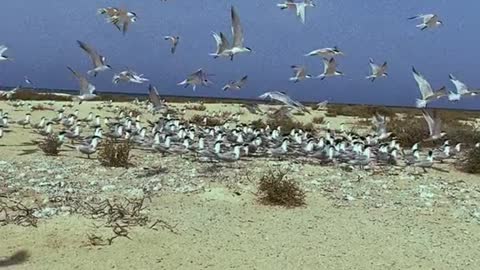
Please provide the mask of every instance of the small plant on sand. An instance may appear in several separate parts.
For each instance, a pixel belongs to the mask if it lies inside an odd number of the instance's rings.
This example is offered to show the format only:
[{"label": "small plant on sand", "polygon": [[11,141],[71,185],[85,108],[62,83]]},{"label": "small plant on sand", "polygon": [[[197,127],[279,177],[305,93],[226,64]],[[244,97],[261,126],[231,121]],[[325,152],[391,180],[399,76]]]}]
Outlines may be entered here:
[{"label": "small plant on sand", "polygon": [[99,149],[99,159],[102,165],[109,167],[123,167],[127,168],[131,165],[129,161],[130,157],[130,153],[131,147],[129,141],[116,142],[112,139],[108,139],[102,143],[103,147]]},{"label": "small plant on sand", "polygon": [[324,118],[320,116],[316,117],[315,116],[312,120],[312,123],[315,124],[323,124],[324,122]]},{"label": "small plant on sand", "polygon": [[262,119],[258,119],[253,121],[250,123],[251,128],[252,126],[253,128],[258,130],[266,128],[267,125],[266,124]]},{"label": "small plant on sand", "polygon": [[[200,115],[196,114],[192,116],[189,121],[194,124],[199,125],[218,126],[224,125],[225,121],[218,117],[212,117],[205,115]],[[206,124],[205,122],[206,119]]]},{"label": "small plant on sand", "polygon": [[470,150],[467,154],[465,159],[462,163],[460,169],[465,172],[467,173],[474,174],[480,174],[480,148],[478,147],[474,147],[474,148]]},{"label": "small plant on sand", "polygon": [[286,173],[278,171],[277,172],[271,171],[268,173],[263,175],[260,180],[258,186],[258,191],[257,195],[260,203],[267,205],[283,206],[289,208],[297,207],[305,205],[305,193],[298,184],[294,181],[285,177]]},{"label": "small plant on sand", "polygon": [[49,111],[53,111],[54,109],[41,104],[38,104],[31,107],[32,112],[33,111],[44,111],[48,110]]},{"label": "small plant on sand", "polygon": [[51,156],[56,156],[59,154],[62,143],[56,135],[50,135],[45,138],[45,140],[39,143],[39,147],[46,155]]},{"label": "small plant on sand", "polygon": [[206,106],[202,104],[200,104],[196,105],[186,106],[186,109],[196,111],[204,111],[206,110]]}]

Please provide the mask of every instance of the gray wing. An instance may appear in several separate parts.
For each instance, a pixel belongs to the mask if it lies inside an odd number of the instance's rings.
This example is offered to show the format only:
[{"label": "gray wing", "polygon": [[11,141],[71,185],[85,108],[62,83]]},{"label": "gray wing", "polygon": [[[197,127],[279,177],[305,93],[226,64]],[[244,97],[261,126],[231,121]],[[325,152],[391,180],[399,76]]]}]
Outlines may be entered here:
[{"label": "gray wing", "polygon": [[324,59],[325,69],[325,74],[332,74],[336,72],[336,62],[334,58],[333,57],[328,60],[329,59]]},{"label": "gray wing", "polygon": [[78,80],[79,84],[80,95],[91,94],[94,92],[95,88],[92,84],[90,84],[88,80],[83,76],[71,68],[67,66],[67,67],[72,73],[76,78]]},{"label": "gray wing", "polygon": [[243,30],[240,21],[240,19],[233,6],[232,5],[231,10],[232,27],[233,41],[233,47],[243,47],[244,38],[243,35]]},{"label": "gray wing", "polygon": [[433,95],[434,94],[432,88],[430,84],[424,77],[424,76],[417,72],[415,68],[413,67],[412,66],[412,70],[414,78],[416,81],[422,96],[425,99]]},{"label": "gray wing", "polygon": [[434,134],[440,134],[442,131],[442,121],[439,115],[436,110],[433,113],[433,117],[434,123],[433,128]]},{"label": "gray wing", "polygon": [[85,43],[81,41],[77,40],[77,42],[82,49],[89,55],[92,61],[94,66],[99,66],[103,65],[103,60],[101,55],[100,55],[92,48]]},{"label": "gray wing", "polygon": [[230,45],[228,40],[225,35],[221,32],[220,33],[220,41],[221,39],[220,48],[219,46],[220,53],[228,49],[230,49]]},{"label": "gray wing", "polygon": [[154,86],[150,84],[149,87],[149,97],[150,103],[151,101],[155,108],[161,107],[162,106],[162,102],[161,101],[157,90]]},{"label": "gray wing", "polygon": [[435,123],[430,112],[424,109],[423,108],[422,113],[424,118],[427,123],[429,129],[430,135],[436,134],[434,133],[435,127],[434,129]]},{"label": "gray wing", "polygon": [[467,94],[469,92],[468,88],[464,83],[460,81],[451,74],[450,73],[449,77],[451,81],[455,86],[458,94],[462,95],[463,94]]},{"label": "gray wing", "polygon": [[242,87],[245,85],[248,79],[248,76],[247,75],[243,77],[238,81],[237,81],[236,85],[241,88]]}]

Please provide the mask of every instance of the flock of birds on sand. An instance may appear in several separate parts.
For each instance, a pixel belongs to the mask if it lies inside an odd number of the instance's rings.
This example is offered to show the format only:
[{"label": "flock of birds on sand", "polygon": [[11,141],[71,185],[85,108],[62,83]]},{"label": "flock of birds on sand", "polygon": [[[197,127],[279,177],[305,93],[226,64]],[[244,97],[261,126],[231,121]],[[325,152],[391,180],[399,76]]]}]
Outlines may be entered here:
[{"label": "flock of birds on sand", "polygon": [[[378,114],[373,117],[374,132],[362,135],[346,130],[342,126],[338,131],[328,126],[322,129],[324,134],[314,134],[298,129],[293,129],[286,135],[281,126],[275,127],[256,128],[249,124],[228,123],[217,126],[209,126],[207,117],[202,125],[193,124],[170,115],[167,103],[161,99],[155,86],[149,85],[149,100],[145,102],[135,100],[133,105],[154,115],[161,114],[157,121],[143,121],[139,115],[135,117],[127,112],[116,108],[117,115],[114,120],[107,118],[101,121],[102,116],[91,113],[85,118],[80,118],[78,110],[67,114],[67,109],[64,105],[56,118],[48,119],[43,116],[39,123],[32,123],[30,112],[24,118],[13,123],[25,127],[30,126],[36,134],[44,136],[58,136],[59,141],[82,142],[72,147],[89,157],[97,151],[99,143],[105,136],[120,140],[130,140],[138,149],[165,154],[194,155],[201,161],[216,162],[234,162],[246,157],[292,158],[305,158],[315,160],[322,164],[343,164],[362,167],[396,165],[401,163],[412,167],[431,168],[434,162],[454,159],[462,154],[461,143],[451,147],[449,140],[445,140],[441,147],[429,150],[426,156],[420,156],[419,142],[410,149],[404,149],[386,129],[387,118]],[[446,87],[434,90],[424,76],[412,67],[413,76],[420,90],[421,97],[417,99],[416,106],[422,109],[423,116],[429,127],[430,136],[427,140],[443,140],[446,135],[442,130],[441,120],[436,112],[424,109],[429,102],[444,97],[456,102],[465,96],[476,96],[480,91],[471,89],[451,74],[450,79],[457,91],[448,93]],[[89,81],[89,77],[95,77],[104,71],[113,69],[107,63],[106,58],[90,45],[81,41],[77,41],[80,48],[88,55],[92,62],[92,68],[84,75],[69,67],[67,67],[80,84],[80,94],[74,97],[74,101],[81,102],[96,99],[95,86]],[[215,58],[226,58],[233,61],[236,56],[253,50],[244,44],[244,34],[238,13],[232,5],[231,10],[232,38],[231,42],[222,32],[212,34],[216,43],[216,51],[209,54]],[[337,46],[312,51],[304,55],[310,57],[322,57],[324,65],[324,72],[316,77],[322,80],[344,74],[337,69],[336,57],[345,55]],[[107,21],[125,34],[132,23],[136,22],[137,16],[134,12],[119,8],[109,7],[99,9],[98,13],[106,17]],[[311,113],[307,107],[280,91],[271,91],[263,94],[259,98],[279,101],[289,109]],[[287,0],[276,5],[283,10],[293,10],[302,22],[306,22],[306,9],[316,7],[311,0],[300,1]],[[187,87],[207,86],[211,84],[208,73],[199,69],[177,84]],[[142,84],[150,80],[132,70],[128,69],[115,74],[112,80],[114,84],[125,82]],[[408,19],[422,21],[416,27],[422,30],[433,29],[443,24],[436,14],[423,14]],[[388,76],[387,61],[380,65],[370,58],[371,75],[365,77],[373,82],[380,78]],[[314,77],[308,74],[305,66],[292,65],[294,75],[289,80],[296,83]],[[225,90],[240,90],[247,82],[249,76],[245,76],[239,80],[229,82],[221,89]],[[11,124],[8,113],[0,111],[0,138]],[[181,37],[174,35],[170,35],[163,38],[171,44],[171,53],[175,54]],[[8,47],[0,46],[0,61],[12,59],[4,54]],[[10,99],[18,88],[1,94]],[[88,135],[81,134],[84,127],[91,131]],[[54,126],[60,129],[58,133],[54,133]],[[26,76],[26,83],[33,84]],[[113,107],[111,102],[103,105]]]}]

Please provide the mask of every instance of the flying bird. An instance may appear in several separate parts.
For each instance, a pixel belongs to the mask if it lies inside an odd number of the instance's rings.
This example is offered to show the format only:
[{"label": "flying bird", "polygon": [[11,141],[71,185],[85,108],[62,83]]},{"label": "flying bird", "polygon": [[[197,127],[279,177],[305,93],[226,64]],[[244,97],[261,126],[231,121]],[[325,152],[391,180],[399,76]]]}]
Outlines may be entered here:
[{"label": "flying bird", "polygon": [[276,100],[282,103],[291,108],[300,110],[305,112],[310,113],[306,107],[302,104],[301,103],[290,98],[289,96],[282,92],[276,91],[269,91],[271,92],[266,92],[263,94],[259,96],[259,98],[264,99]]},{"label": "flying bird", "polygon": [[373,59],[371,58],[370,57],[369,62],[372,72],[372,74],[366,77],[366,79],[370,79],[372,82],[375,81],[376,78],[384,77],[388,76],[388,73],[386,72],[387,68],[387,62],[385,62],[380,66],[374,63]]},{"label": "flying bird", "polygon": [[196,86],[199,85],[207,86],[212,83],[208,78],[208,74],[201,69],[198,69],[198,70],[188,76],[186,79],[176,85],[184,85],[186,89],[190,84],[193,88],[193,92],[194,91],[196,90]]},{"label": "flying bird", "polygon": [[444,132],[442,132],[442,122],[436,110],[432,112],[422,109],[422,113],[424,118],[428,125],[430,137],[425,141],[432,141],[437,140],[442,138],[447,134]]},{"label": "flying bird", "polygon": [[314,50],[304,55],[307,56],[321,56],[325,58],[330,58],[335,56],[342,55],[343,57],[344,53],[336,46],[332,47],[334,48],[323,48]]},{"label": "flying bird", "polygon": [[84,100],[90,100],[95,98],[97,94],[94,94],[96,87],[90,83],[89,82],[86,77],[83,76],[69,67],[67,67],[72,73],[75,76],[79,83],[79,88],[80,94],[75,98],[78,100],[80,105]]},{"label": "flying bird", "polygon": [[[234,7],[232,5],[231,10],[231,17],[232,27],[231,25],[233,40],[231,48],[228,46],[229,44],[223,41],[220,32],[220,36],[213,34],[217,44],[217,52],[221,52],[214,56],[228,56],[233,61],[234,56],[238,54],[252,51],[251,48],[244,46],[244,36],[243,29],[241,25],[240,18],[237,13]],[[218,51],[221,46],[223,50]],[[218,38],[218,37],[220,37],[220,43]]]},{"label": "flying bird", "polygon": [[168,107],[165,102],[161,100],[157,90],[155,86],[151,85],[149,85],[149,100],[152,104],[152,110],[155,111],[159,111],[167,108]]},{"label": "flying bird", "polygon": [[307,73],[306,67],[303,66],[293,65],[290,67],[292,68],[294,72],[294,76],[288,79],[296,83],[302,80],[309,79],[313,77]]},{"label": "flying bird", "polygon": [[230,90],[231,89],[235,90],[239,90],[246,84],[248,77],[249,76],[245,76],[240,79],[241,80],[236,81],[232,81],[225,85],[222,89],[224,91]]},{"label": "flying bird", "polygon": [[125,35],[128,29],[129,24],[133,22],[136,22],[137,18],[137,17],[136,13],[122,9],[114,7],[109,7],[105,8],[98,9],[98,13],[107,16],[106,21],[113,24],[119,30]]},{"label": "flying bird", "polygon": [[317,78],[319,78],[322,80],[323,80],[327,77],[341,76],[345,75],[342,72],[338,71],[336,65],[337,67],[336,62],[334,58],[326,59],[328,58],[323,58],[324,68],[324,70],[323,74],[318,75]]},{"label": "flying bird", "polygon": [[475,96],[480,93],[480,91],[471,91],[466,85],[451,74],[449,76],[450,81],[454,84],[456,89],[456,93],[450,91],[448,95],[448,99],[451,101],[458,101],[460,100],[462,96]]},{"label": "flying bird", "polygon": [[295,10],[297,17],[299,17],[302,23],[305,24],[306,8],[307,7],[315,7],[315,5],[312,0],[305,0],[302,2],[295,2],[292,0],[288,0],[283,3],[282,3],[276,5],[282,9],[290,9]]},{"label": "flying bird", "polygon": [[174,54],[176,50],[176,48],[179,42],[180,38],[179,36],[164,36],[165,41],[166,40],[169,40],[171,43],[171,53]]},{"label": "flying bird", "polygon": [[14,60],[13,59],[5,55],[4,56],[5,51],[9,50],[8,49],[8,47],[4,45],[0,45],[0,61],[10,60]]},{"label": "flying bird", "polygon": [[85,43],[81,41],[77,40],[77,42],[82,49],[88,54],[91,59],[93,65],[93,69],[88,71],[87,74],[96,77],[98,72],[101,72],[107,70],[112,69],[110,65],[105,64],[106,59],[105,57],[101,55],[95,50]]},{"label": "flying bird", "polygon": [[442,97],[447,96],[447,92],[446,87],[441,87],[438,91],[434,92],[430,84],[425,78],[422,74],[418,73],[414,67],[412,67],[413,76],[416,81],[420,91],[422,97],[421,98],[416,100],[416,107],[419,108],[425,108],[426,106],[430,101],[438,99]]},{"label": "flying bird", "polygon": [[143,76],[143,74],[138,74],[135,72],[131,70],[126,70],[114,75],[112,81],[115,85],[116,84],[120,82],[129,82],[134,83],[141,84],[150,80],[141,76]]},{"label": "flying bird", "polygon": [[436,14],[421,14],[419,15],[418,15],[408,18],[409,20],[420,19],[422,20],[422,23],[415,26],[418,28],[423,31],[424,30],[428,28],[434,28],[444,24],[443,23]]},{"label": "flying bird", "polygon": [[24,76],[24,81],[29,85],[33,85],[32,81],[26,76]]},{"label": "flying bird", "polygon": [[216,51],[217,52],[208,54],[215,57],[213,58],[217,58],[220,56],[229,56],[228,51],[230,48],[229,42],[225,35],[221,32],[218,34],[214,32],[212,34],[216,42]]}]

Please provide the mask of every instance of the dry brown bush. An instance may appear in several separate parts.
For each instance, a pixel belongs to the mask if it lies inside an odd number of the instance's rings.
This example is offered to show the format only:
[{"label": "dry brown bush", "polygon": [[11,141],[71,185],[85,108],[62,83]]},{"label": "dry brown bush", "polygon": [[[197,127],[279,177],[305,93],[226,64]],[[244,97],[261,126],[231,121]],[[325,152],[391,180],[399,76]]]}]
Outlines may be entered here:
[{"label": "dry brown bush", "polygon": [[131,146],[129,141],[125,141],[117,142],[112,139],[108,139],[102,143],[102,147],[99,150],[99,159],[102,165],[109,167],[123,167],[127,168],[131,165],[130,160],[130,154]]},{"label": "dry brown bush", "polygon": [[39,143],[39,147],[46,155],[51,156],[56,156],[59,154],[62,143],[56,135],[53,134],[46,137],[45,137],[44,141],[43,141]]},{"label": "dry brown bush", "polygon": [[305,205],[305,193],[298,184],[294,181],[285,177],[287,175],[283,172],[277,172],[271,171],[262,176],[259,182],[258,187],[258,192],[257,194],[259,202],[266,205],[270,205],[281,206],[289,208],[297,207]]},{"label": "dry brown bush", "polygon": [[473,148],[469,150],[466,156],[465,160],[462,161],[460,168],[463,171],[467,173],[474,174],[480,174],[480,148],[476,147],[473,147]]},{"label": "dry brown bush", "polygon": [[323,124],[324,122],[324,117],[318,116],[319,117],[315,117],[312,119],[312,123],[317,124]]}]

